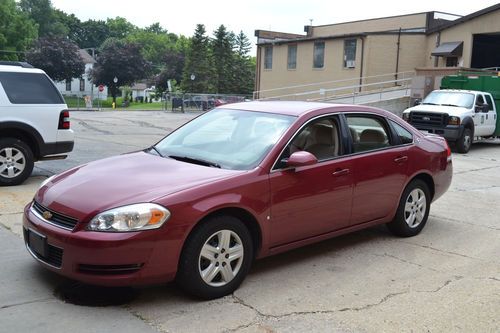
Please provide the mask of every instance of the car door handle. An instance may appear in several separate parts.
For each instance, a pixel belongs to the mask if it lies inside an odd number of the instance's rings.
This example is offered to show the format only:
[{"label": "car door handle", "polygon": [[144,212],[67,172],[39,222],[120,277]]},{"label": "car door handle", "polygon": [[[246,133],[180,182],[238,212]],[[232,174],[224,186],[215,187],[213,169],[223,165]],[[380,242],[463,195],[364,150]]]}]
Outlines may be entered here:
[{"label": "car door handle", "polygon": [[337,177],[338,176],[346,175],[350,173],[350,170],[348,169],[337,169],[336,171],[332,173],[332,175]]},{"label": "car door handle", "polygon": [[409,159],[408,158],[407,156],[400,156],[396,158],[395,157],[394,162],[399,163],[405,162]]}]

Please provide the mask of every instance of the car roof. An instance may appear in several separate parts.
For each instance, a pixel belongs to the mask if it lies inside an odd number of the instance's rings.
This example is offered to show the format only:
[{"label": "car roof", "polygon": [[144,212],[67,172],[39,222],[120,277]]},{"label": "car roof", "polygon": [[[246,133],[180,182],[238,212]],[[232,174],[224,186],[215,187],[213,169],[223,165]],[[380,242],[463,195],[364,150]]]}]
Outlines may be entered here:
[{"label": "car roof", "polygon": [[35,68],[29,68],[13,65],[0,65],[0,72],[9,72],[28,73],[35,73],[44,74],[45,72],[43,70]]},{"label": "car roof", "polygon": [[382,110],[370,107],[366,107],[357,105],[311,102],[293,101],[254,101],[250,102],[245,102],[229,104],[218,107],[229,109],[251,111],[264,112],[295,116],[299,116],[316,111],[326,109],[333,111],[332,109],[340,109],[337,111],[346,111],[346,109],[350,109],[353,111],[368,111],[380,114],[383,114]]},{"label": "car roof", "polygon": [[488,93],[488,92],[472,90],[458,89],[440,89],[435,91],[453,92],[457,92],[472,93],[476,94],[479,93]]}]

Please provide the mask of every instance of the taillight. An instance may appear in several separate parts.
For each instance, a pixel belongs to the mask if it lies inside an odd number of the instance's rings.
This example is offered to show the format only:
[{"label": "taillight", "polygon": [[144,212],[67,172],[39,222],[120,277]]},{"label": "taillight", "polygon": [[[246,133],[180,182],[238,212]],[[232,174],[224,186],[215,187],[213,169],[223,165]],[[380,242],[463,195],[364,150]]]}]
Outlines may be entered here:
[{"label": "taillight", "polygon": [[452,159],[451,154],[451,150],[449,145],[447,141],[445,139],[445,142],[447,150],[447,162],[451,162]]},{"label": "taillight", "polygon": [[58,129],[70,129],[70,118],[69,120],[70,115],[68,110],[64,110],[60,113]]}]

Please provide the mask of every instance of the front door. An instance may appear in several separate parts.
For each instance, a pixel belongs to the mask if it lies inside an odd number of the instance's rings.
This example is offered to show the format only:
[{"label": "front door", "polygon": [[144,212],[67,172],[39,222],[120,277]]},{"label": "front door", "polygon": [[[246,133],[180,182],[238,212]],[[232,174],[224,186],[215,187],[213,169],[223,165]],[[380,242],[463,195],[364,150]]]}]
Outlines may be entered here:
[{"label": "front door", "polygon": [[271,229],[271,247],[277,246],[319,235],[343,228],[348,226],[351,212],[352,190],[352,165],[350,161],[342,156],[343,150],[339,134],[339,123],[337,117],[332,116],[312,121],[301,130],[286,148],[280,159],[285,158],[295,151],[307,151],[318,157],[318,163],[293,169],[288,168],[283,164],[278,164],[270,175],[271,197],[272,204],[270,225]]}]

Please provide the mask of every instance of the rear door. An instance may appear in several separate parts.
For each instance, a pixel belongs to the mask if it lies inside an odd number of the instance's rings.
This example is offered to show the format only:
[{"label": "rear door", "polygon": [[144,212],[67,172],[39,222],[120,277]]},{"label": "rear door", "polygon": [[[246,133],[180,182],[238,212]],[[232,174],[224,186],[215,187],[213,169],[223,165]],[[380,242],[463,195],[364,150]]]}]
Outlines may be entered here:
[{"label": "rear door", "polygon": [[488,113],[486,113],[485,122],[485,131],[487,131],[488,132],[484,135],[491,135],[495,132],[496,124],[496,119],[497,115],[495,109],[495,105],[493,100],[490,94],[484,94],[486,102],[488,105]]},{"label": "rear door", "polygon": [[[386,217],[393,212],[398,203],[401,192],[407,178],[408,163],[412,161],[409,152],[410,144],[401,144],[398,135],[384,117],[368,114],[347,113],[345,118],[351,137],[351,146],[350,150],[354,182],[352,212],[350,224],[355,225]],[[413,141],[410,133],[410,140]]]}]

